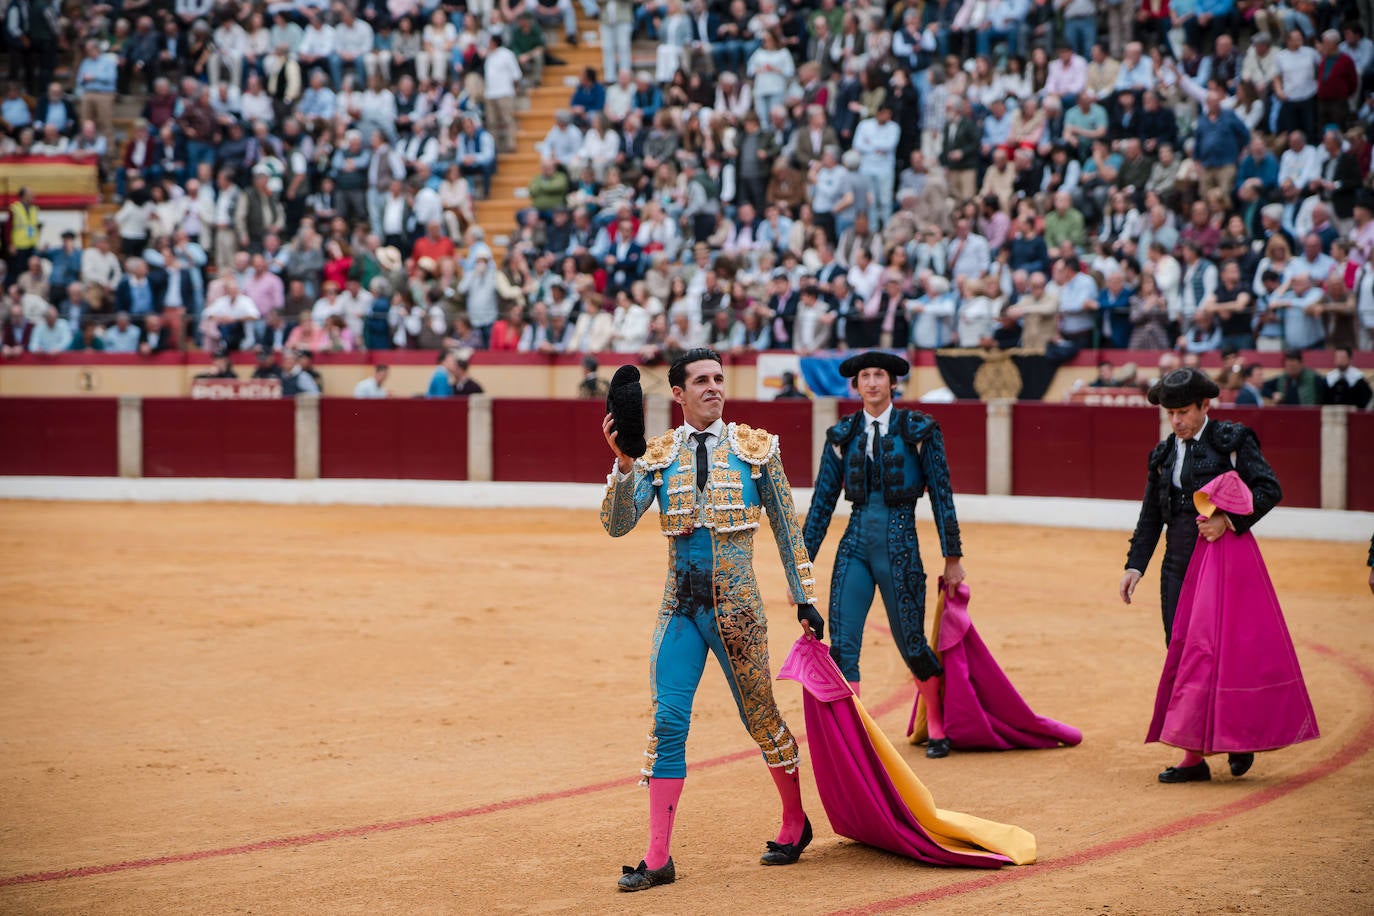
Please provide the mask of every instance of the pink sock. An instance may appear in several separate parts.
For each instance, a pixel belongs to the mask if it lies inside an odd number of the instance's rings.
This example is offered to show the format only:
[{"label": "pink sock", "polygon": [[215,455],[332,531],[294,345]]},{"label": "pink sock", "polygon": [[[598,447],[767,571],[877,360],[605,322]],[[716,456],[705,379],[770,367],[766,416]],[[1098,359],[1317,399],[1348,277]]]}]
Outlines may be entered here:
[{"label": "pink sock", "polygon": [[849,681],[848,683],[856,697],[860,696],[860,687],[861,685],[859,681]]},{"label": "pink sock", "polygon": [[925,704],[928,733],[930,740],[939,740],[945,738],[943,722],[941,693],[942,677],[932,677],[925,680],[917,680],[917,690]]},{"label": "pink sock", "polygon": [[650,804],[650,835],[648,848],[644,856],[645,865],[650,869],[662,868],[668,860],[671,837],[679,800],[684,784],[683,778],[664,778],[655,776],[650,778],[649,790]]},{"label": "pink sock", "polygon": [[1201,754],[1194,751],[1185,751],[1184,757],[1177,766],[1179,768],[1192,767],[1203,762],[1203,758]]},{"label": "pink sock", "polygon": [[800,766],[790,773],[781,767],[770,767],[769,771],[778,789],[783,808],[781,825],[777,838],[777,843],[788,844],[795,843],[800,839],[806,819],[802,803],[800,788]]}]

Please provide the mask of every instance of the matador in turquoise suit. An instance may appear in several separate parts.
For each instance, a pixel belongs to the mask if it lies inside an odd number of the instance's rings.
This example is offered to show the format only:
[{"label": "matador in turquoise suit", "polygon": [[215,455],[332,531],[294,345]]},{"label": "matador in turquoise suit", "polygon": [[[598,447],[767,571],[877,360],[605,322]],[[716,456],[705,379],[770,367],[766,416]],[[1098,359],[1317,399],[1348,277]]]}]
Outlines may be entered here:
[{"label": "matador in turquoise suit", "polygon": [[654,718],[641,773],[650,789],[650,835],[647,850],[638,867],[626,866],[617,886],[634,892],[676,879],[668,847],[686,770],[685,749],[694,698],[709,653],[714,655],[724,672],[743,721],[775,780],[783,803],[782,826],[760,861],[766,865],[794,864],[813,836],[800,799],[798,746],[773,697],[763,603],[753,569],[753,537],[765,512],[778,546],[791,595],[804,628],[820,637],[824,624],[814,606],[812,573],[775,436],[761,430],[723,421],[724,375],[719,355],[700,348],[686,353],[670,367],[669,381],[686,423],[649,441],[642,457],[633,461],[619,448],[612,414],[607,414],[602,430],[617,457],[601,509],[602,524],[613,538],[629,533],[652,503],[658,506],[660,530],[668,542],[668,575],[652,641],[650,674]]},{"label": "matador in turquoise suit", "polygon": [[872,350],[843,361],[839,371],[852,380],[865,406],[829,429],[804,530],[808,558],[814,560],[825,537],[841,489],[852,506],[849,522],[837,548],[830,594],[831,655],[855,691],[859,692],[862,631],[877,588],[886,607],[893,638],[926,703],[930,738],[926,752],[929,757],[947,757],[950,744],[944,733],[940,697],[942,668],[924,633],[926,576],[920,555],[915,524],[915,504],[923,493],[929,494],[945,562],[943,579],[949,589],[963,581],[962,548],[942,436],[937,421],[924,413],[894,407],[892,399],[896,380],[909,372],[908,361],[892,354]]}]

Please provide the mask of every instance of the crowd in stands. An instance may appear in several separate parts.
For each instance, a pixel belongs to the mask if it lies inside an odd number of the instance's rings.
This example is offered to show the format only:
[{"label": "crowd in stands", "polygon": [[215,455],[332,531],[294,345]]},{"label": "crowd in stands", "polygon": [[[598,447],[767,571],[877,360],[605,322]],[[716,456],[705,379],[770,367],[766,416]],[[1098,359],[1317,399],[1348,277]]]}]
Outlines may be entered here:
[{"label": "crowd in stands", "polygon": [[[52,251],[37,248],[38,209],[21,199],[11,207],[3,353],[91,348],[127,353],[181,346],[345,351],[401,348],[635,353],[650,362],[702,344],[724,351],[1018,346],[1066,355],[1081,349],[1278,350],[1374,346],[1373,45],[1368,5],[1317,0],[849,0],[647,0],[556,0],[357,0],[284,3],[130,0],[114,5],[10,0],[5,18],[11,83],[0,105],[0,154],[96,156],[120,207],[84,241],[70,233]],[[478,225],[474,217],[503,153],[517,149],[518,98],[558,57],[545,28],[579,42],[577,13],[598,19],[604,63],[583,73],[538,151],[543,158],[514,225]],[[110,125],[117,97],[147,93],[127,139]]]}]

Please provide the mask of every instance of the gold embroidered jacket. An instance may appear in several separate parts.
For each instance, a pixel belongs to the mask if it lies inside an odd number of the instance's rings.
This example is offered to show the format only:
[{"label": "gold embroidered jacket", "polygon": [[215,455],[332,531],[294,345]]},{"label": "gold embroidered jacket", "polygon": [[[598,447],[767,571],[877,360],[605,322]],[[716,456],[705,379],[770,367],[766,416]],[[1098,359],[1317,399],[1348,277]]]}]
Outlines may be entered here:
[{"label": "gold embroidered jacket", "polygon": [[[814,603],[812,568],[779,453],[777,437],[762,430],[731,422],[713,451],[706,487],[699,491],[696,487],[695,453],[681,428],[649,440],[647,452],[621,480],[611,474],[601,510],[602,524],[613,538],[629,533],[652,503],[658,502],[661,530],[670,540],[670,586],[675,565],[675,539],[702,527],[712,532],[717,597],[734,593],[761,607],[752,569],[753,531],[760,526],[760,511],[767,514],[795,603]],[[670,587],[664,601],[674,601]]]}]

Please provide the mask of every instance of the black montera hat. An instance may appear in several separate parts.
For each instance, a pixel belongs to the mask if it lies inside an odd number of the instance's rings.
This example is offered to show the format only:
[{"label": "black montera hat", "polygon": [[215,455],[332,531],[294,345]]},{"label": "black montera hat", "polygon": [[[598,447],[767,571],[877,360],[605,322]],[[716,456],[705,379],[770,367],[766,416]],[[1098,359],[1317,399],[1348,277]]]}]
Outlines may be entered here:
[{"label": "black montera hat", "polygon": [[607,410],[612,416],[614,429],[618,434],[616,442],[620,450],[630,458],[642,457],[647,448],[645,437],[645,421],[639,369],[632,365],[622,365],[615,373],[611,381],[607,401]]},{"label": "black montera hat", "polygon": [[909,374],[910,366],[907,360],[894,354],[876,350],[872,350],[850,357],[842,362],[839,368],[840,375],[846,378],[854,378],[861,370],[872,367],[882,369],[888,372],[894,382],[899,378]]},{"label": "black montera hat", "polygon": [[1217,383],[1198,370],[1189,368],[1174,370],[1151,386],[1147,394],[1149,402],[1168,409],[1177,409],[1218,397],[1221,392]]}]

